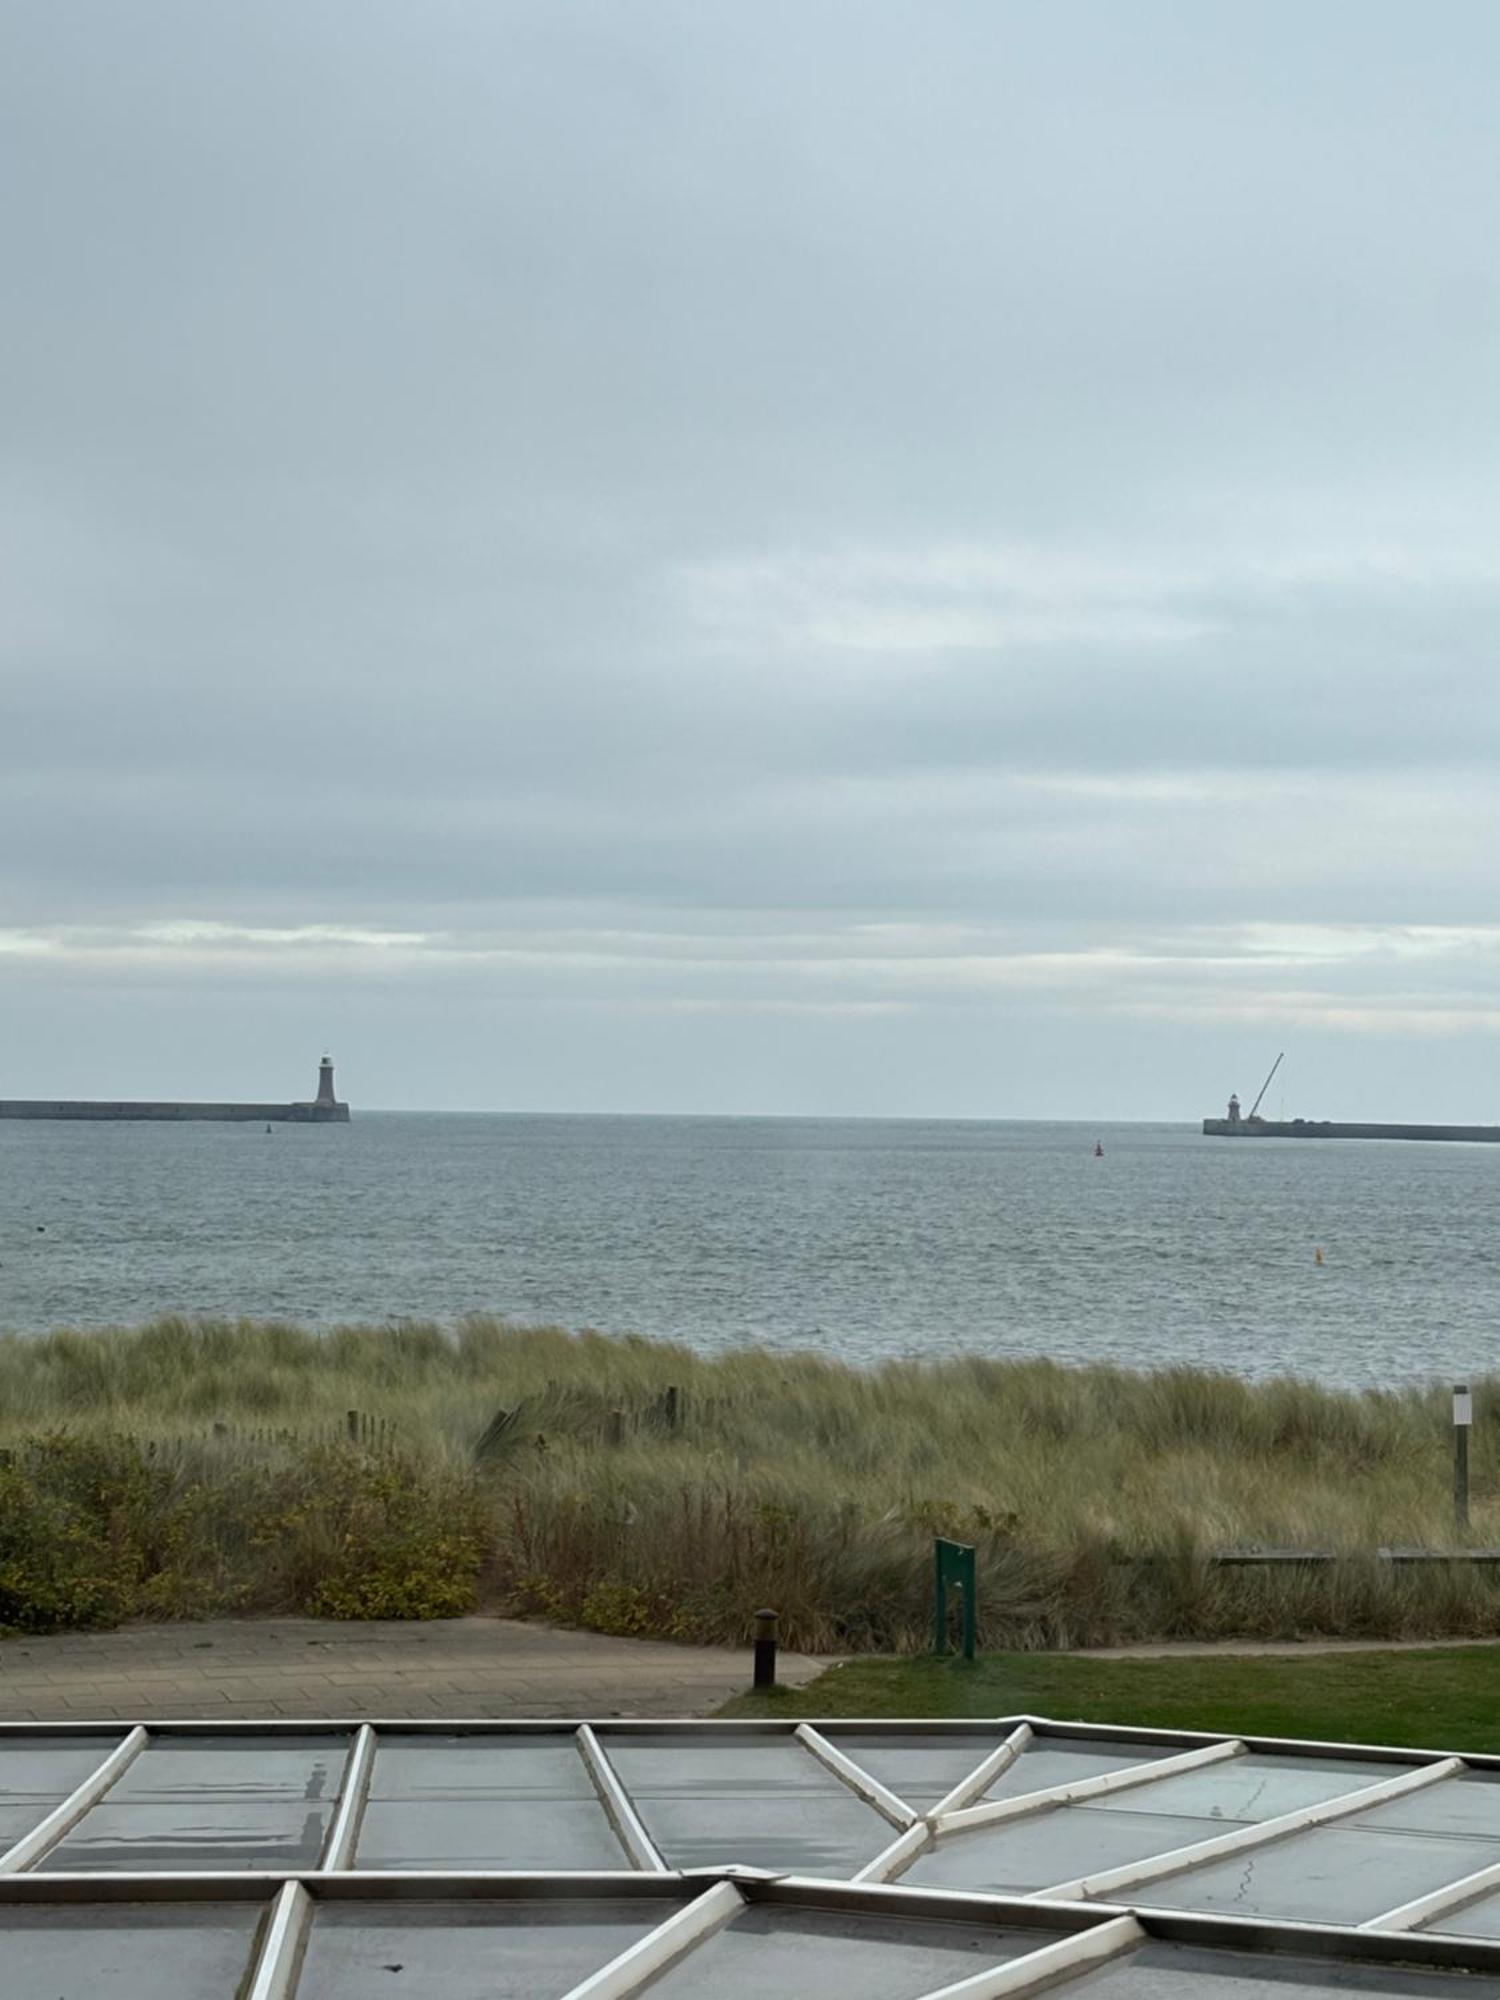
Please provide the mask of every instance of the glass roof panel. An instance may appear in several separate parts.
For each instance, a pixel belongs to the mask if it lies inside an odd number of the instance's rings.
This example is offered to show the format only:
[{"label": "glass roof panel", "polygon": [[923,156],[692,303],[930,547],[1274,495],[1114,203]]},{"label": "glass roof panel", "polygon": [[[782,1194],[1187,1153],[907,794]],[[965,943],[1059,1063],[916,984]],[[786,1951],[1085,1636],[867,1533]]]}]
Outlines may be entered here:
[{"label": "glass roof panel", "polygon": [[46,1815],[49,1808],[40,1802],[0,1805],[0,1853],[4,1852],[31,1831]]},{"label": "glass roof panel", "polygon": [[772,1994],[779,2000],[831,2000],[831,1996],[858,1995],[860,2000],[912,2000],[1054,1941],[1056,1932],[1005,1931],[980,1924],[888,1919],[852,1913],[767,1904],[754,1906],[686,1955],[649,1986],[650,2000],[753,2000]]},{"label": "glass roof panel", "polygon": [[1439,1781],[1359,1814],[1347,1823],[1353,1829],[1398,1830],[1500,1840],[1500,1774],[1469,1772]]},{"label": "glass roof panel", "polygon": [[357,1902],[322,1906],[314,1913],[296,2000],[368,2000],[387,1993],[394,2000],[557,2000],[681,1907],[682,1897],[609,1900],[532,1899],[487,1903],[409,1902],[386,1906]]},{"label": "glass roof panel", "polygon": [[314,1805],[292,1799],[269,1802],[206,1798],[165,1803],[115,1804],[112,1795],[85,1815],[72,1832],[37,1865],[40,1872],[104,1871],[114,1873],[201,1870],[303,1870],[316,1867],[326,1842],[333,1805]]},{"label": "glass roof panel", "polygon": [[654,1842],[670,1866],[687,1867],[734,1863],[794,1872],[849,1875],[891,1842],[893,1828],[792,1738],[675,1736],[601,1735],[603,1745]]},{"label": "glass roof panel", "polygon": [[1018,1760],[1002,1773],[981,1796],[986,1801],[1010,1798],[1183,1754],[1181,1745],[1156,1746],[1105,1739],[1085,1740],[1038,1736]]},{"label": "glass roof panel", "polygon": [[[378,1732],[355,1867],[383,1872],[366,1883],[315,1884],[312,1942],[297,2000],[401,1999],[555,2000],[682,1905],[681,1895],[630,1897],[617,1872],[629,1865],[570,1724],[533,1731],[479,1723],[428,1733],[408,1724]],[[0,2000],[97,2000],[102,1981],[125,2000],[192,2000],[242,1991],[256,1926],[277,1876],[319,1869],[354,1740],[349,1728],[193,1730],[178,1724],[157,1735],[55,1849],[0,1897]],[[670,1867],[737,1866],[845,1878],[893,1841],[895,1830],[787,1731],[601,1723],[598,1738]],[[1061,1883],[1182,1850],[1222,1832],[1356,1792],[1411,1766],[1290,1746],[1220,1761],[1088,1801],[949,1836],[917,1858],[899,1886],[1042,1897]],[[1442,1779],[1361,1814],[1106,1895],[1117,1904],[1331,1926],[1358,1924],[1500,1862],[1500,1777],[1485,1770]],[[1051,1933],[988,1927],[982,1910],[939,1901],[929,1914],[895,1916],[889,1891],[839,1891],[837,1910],[806,1900],[758,1902],[749,1885],[750,1908],[663,1972],[649,2000],[766,1992],[828,2000],[855,1986],[865,2000],[910,2000],[1037,1946]],[[1483,1956],[1500,1938],[1500,1889],[1426,1927],[1472,1946],[1474,1964],[1461,1990],[1451,1975],[1340,1958],[1297,1959],[1255,1948],[1229,1953],[1152,1944],[1058,1989],[1160,1997],[1275,1987],[1280,2000],[1297,1993],[1500,1994]],[[994,1751],[1009,1725],[826,1725],[842,1752],[918,1807],[929,1807]],[[0,1847],[18,1840],[104,1762],[125,1724],[0,1738]],[[1175,1745],[1050,1736],[1042,1724],[1034,1745],[992,1790],[1017,1794],[1175,1755]],[[229,1887],[209,1887],[202,1905],[167,1883],[162,1903],[120,1876],[254,1872],[254,1894],[226,1904]],[[484,1889],[485,1871],[534,1872],[519,1902]],[[546,1892],[547,1875],[600,1874],[582,1898]],[[469,1876],[463,1895],[401,1873],[421,1867]],[[72,1871],[115,1880],[68,1887],[54,1878]]]},{"label": "glass roof panel", "polygon": [[629,1865],[580,1754],[575,1731],[553,1735],[380,1736],[374,1763],[370,1793],[359,1836],[355,1865],[368,1868],[613,1869]]},{"label": "glass roof panel", "polygon": [[371,1799],[444,1799],[478,1795],[482,1797],[593,1800],[597,1795],[578,1748],[576,1730],[551,1736],[472,1734],[402,1736],[394,1732],[380,1731],[369,1793]]},{"label": "glass roof panel", "polygon": [[[900,1880],[913,1887],[975,1890],[993,1894],[1028,1894],[1077,1877],[1179,1848],[1201,1836],[1199,1823],[1164,1815],[1104,1813],[1085,1807],[1064,1806],[989,1828],[982,1827],[947,1836],[919,1856]],[[1219,1828],[1203,1823],[1201,1837],[1210,1839]]]},{"label": "glass roof panel", "polygon": [[597,1796],[592,1801],[518,1800],[471,1797],[463,1799],[374,1801],[367,1806],[359,1835],[354,1865],[366,1869],[612,1870],[631,1866]]},{"label": "glass roof panel", "polygon": [[925,1810],[938,1802],[998,1748],[1010,1730],[951,1733],[878,1733],[831,1725],[821,1733],[876,1779],[917,1810]]},{"label": "glass roof panel", "polygon": [[1048,1990],[1066,1996],[1085,1993],[1095,2000],[1249,2000],[1326,2000],[1329,1993],[1357,1993],[1425,2000],[1500,2000],[1500,1978],[1461,1972],[1323,1959],[1215,1950],[1150,1941],[1124,1957],[1078,1979]]},{"label": "glass roof panel", "polygon": [[321,1735],[153,1736],[108,1793],[112,1802],[159,1801],[205,1798],[256,1800],[282,1798],[318,1801],[337,1798],[351,1744],[347,1733]]},{"label": "glass roof panel", "polygon": [[112,1733],[78,1737],[59,1735],[0,1739],[0,1807],[20,1800],[44,1802],[48,1809],[60,1803],[99,1767],[124,1738],[124,1729]]},{"label": "glass roof panel", "polygon": [[6,2000],[98,2000],[102,1989],[114,2000],[227,2000],[242,1989],[263,1907],[258,1904],[197,1904],[181,1907],[120,1904],[96,1906],[0,1906],[0,1985]]},{"label": "glass roof panel", "polygon": [[214,1735],[153,1738],[106,1795],[38,1866],[44,1871],[293,1870],[317,1866],[339,1792],[351,1742],[347,1734]]},{"label": "glass roof panel", "polygon": [[[1256,1823],[1399,1776],[1405,1767],[1388,1763],[1250,1753],[1090,1801],[1090,1809],[1177,1814],[1212,1821]],[[1200,1837],[1211,1837],[1211,1827]]]},{"label": "glass roof panel", "polygon": [[123,1729],[109,1734],[51,1735],[0,1738],[0,1853],[29,1833],[100,1766],[123,1739]]},{"label": "glass roof panel", "polygon": [[1145,1906],[1356,1925],[1500,1860],[1500,1843],[1486,1844],[1449,1837],[1351,1831],[1337,1826],[1312,1829],[1129,1892],[1130,1900]]},{"label": "glass roof panel", "polygon": [[1475,1900],[1463,1907],[1440,1915],[1420,1928],[1425,1931],[1487,1939],[1500,1939],[1500,1890],[1496,1890]]}]

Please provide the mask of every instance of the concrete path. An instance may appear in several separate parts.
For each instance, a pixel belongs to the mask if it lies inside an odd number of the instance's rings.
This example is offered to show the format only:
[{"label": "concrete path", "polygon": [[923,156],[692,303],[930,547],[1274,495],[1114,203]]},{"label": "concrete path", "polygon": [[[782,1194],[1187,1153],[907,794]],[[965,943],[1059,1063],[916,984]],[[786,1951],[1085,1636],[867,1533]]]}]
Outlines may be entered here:
[{"label": "concrete path", "polygon": [[[749,1685],[751,1652],[618,1638],[491,1618],[342,1624],[305,1618],[131,1625],[114,1632],[0,1640],[0,1720],[145,1720],[331,1716],[347,1719],[663,1716],[709,1714]],[[1204,1655],[1297,1656],[1500,1643],[1494,1640],[1446,1639],[1397,1642],[1376,1640],[1136,1644],[1072,1655],[1100,1660]],[[783,1652],[779,1677],[788,1686],[803,1686],[833,1662]]]},{"label": "concrete path", "polygon": [[1467,1637],[1404,1639],[1311,1639],[1300,1641],[1263,1641],[1229,1639],[1215,1641],[1141,1642],[1117,1646],[1074,1650],[1065,1657],[1099,1659],[1165,1659],[1178,1657],[1253,1656],[1289,1657],[1343,1653],[1425,1651],[1466,1647],[1500,1647],[1500,1637]]},{"label": "concrete path", "polygon": [[[499,1718],[691,1715],[709,1713],[750,1684],[751,1652],[624,1639],[490,1618],[471,1618],[415,1623],[395,1621],[343,1624],[307,1619],[231,1620],[175,1624],[137,1624],[116,1631],[0,1641],[0,1720],[40,1720],[298,1717],[381,1718]],[[788,1685],[802,1685],[829,1663],[783,1652],[779,1677]]]}]

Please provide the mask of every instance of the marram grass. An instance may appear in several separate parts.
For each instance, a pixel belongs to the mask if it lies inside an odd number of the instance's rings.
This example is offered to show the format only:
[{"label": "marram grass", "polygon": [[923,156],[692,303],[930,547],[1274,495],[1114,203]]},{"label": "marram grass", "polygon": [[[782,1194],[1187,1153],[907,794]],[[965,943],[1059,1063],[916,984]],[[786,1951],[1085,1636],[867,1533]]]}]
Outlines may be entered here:
[{"label": "marram grass", "polygon": [[[1393,1570],[1374,1558],[1379,1545],[1452,1546],[1449,1404],[1445,1389],[1342,1393],[1291,1380],[1257,1384],[1189,1368],[1148,1373],[969,1358],[858,1369],[816,1356],[746,1348],[711,1358],[668,1343],[470,1321],[451,1333],[427,1324],[314,1332],[282,1323],[163,1320],[135,1331],[0,1338],[0,1477],[0,1624],[39,1627],[130,1615],[314,1609],[337,1615],[437,1615],[481,1604],[626,1632],[739,1642],[762,1603],[780,1610],[787,1643],[814,1651],[916,1650],[928,1643],[930,1550],[934,1532],[973,1542],[979,1551],[981,1636],[986,1645],[1032,1648],[1153,1638],[1472,1635],[1500,1627],[1500,1582],[1469,1566]],[[1471,1544],[1500,1543],[1500,1381],[1476,1384]],[[1336,1550],[1334,1566],[1263,1574],[1215,1566],[1214,1551],[1252,1546]],[[360,1443],[341,1442],[348,1410],[361,1412]]]}]

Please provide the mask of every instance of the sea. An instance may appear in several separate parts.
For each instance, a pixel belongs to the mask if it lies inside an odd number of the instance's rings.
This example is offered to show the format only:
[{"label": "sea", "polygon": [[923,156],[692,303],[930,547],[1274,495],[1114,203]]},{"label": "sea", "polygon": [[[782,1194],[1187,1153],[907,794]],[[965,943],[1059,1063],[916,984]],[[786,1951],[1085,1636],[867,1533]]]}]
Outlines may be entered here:
[{"label": "sea", "polygon": [[0,1122],[0,1329],[18,1333],[131,1326],[163,1314],[275,1317],[309,1324],[457,1322],[467,1314],[670,1338],[710,1353],[749,1343],[872,1365],[892,1357],[1030,1356],[1151,1368],[1185,1363],[1262,1378],[1286,1373],[1361,1388],[1500,1370],[1500,1147],[1346,1141],[1218,1141],[1188,1125],[358,1113],[348,1126]]}]

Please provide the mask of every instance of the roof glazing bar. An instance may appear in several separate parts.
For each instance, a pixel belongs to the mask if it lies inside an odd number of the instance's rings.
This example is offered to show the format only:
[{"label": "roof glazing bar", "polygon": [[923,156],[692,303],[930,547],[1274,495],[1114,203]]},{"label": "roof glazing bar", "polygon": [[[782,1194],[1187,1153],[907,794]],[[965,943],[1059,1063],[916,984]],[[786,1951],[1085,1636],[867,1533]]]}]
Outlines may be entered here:
[{"label": "roof glazing bar", "polygon": [[[933,1841],[967,1829],[1022,1818],[1079,1800],[1144,1785],[1157,1778],[1197,1768],[1244,1753],[1242,1744],[1230,1738],[1175,1756],[1000,1801],[940,1815],[937,1808],[917,1820],[907,1831],[848,1879],[858,1884],[893,1883]],[[995,1764],[1012,1739],[962,1782],[965,1788],[975,1787],[988,1767]],[[1021,1751],[1013,1750],[997,1765],[1000,1773],[1007,1769]],[[993,1770],[981,1781],[993,1783]]]},{"label": "roof glazing bar", "polygon": [[1494,1863],[1446,1885],[1442,1886],[1362,1924],[1358,1928],[1368,1930],[1401,1931],[1419,1928],[1434,1917],[1456,1911],[1490,1891],[1500,1887],[1500,1863]]},{"label": "roof glazing bar", "polygon": [[629,2000],[670,1964],[730,1922],[746,1907],[745,1899],[731,1883],[720,1882],[673,1915],[630,1948],[562,1996],[564,2000]]},{"label": "roof glazing bar", "polygon": [[915,1810],[867,1772],[813,1727],[805,1722],[795,1730],[797,1740],[834,1775],[895,1826],[903,1829],[913,1824],[919,1816]]},{"label": "roof glazing bar", "polygon": [[633,1866],[645,1872],[669,1873],[667,1863],[653,1842],[592,1727],[586,1723],[579,1727],[575,1741],[606,1812]]},{"label": "roof glazing bar", "polygon": [[928,1817],[934,1821],[962,1809],[979,1796],[1020,1757],[1033,1740],[1034,1732],[1030,1724],[1022,1722],[982,1762],[931,1808]]},{"label": "roof glazing bar", "polygon": [[863,1885],[888,1883],[894,1881],[934,1840],[934,1829],[928,1820],[919,1820],[848,1879],[853,1883]]},{"label": "roof glazing bar", "polygon": [[331,1827],[322,1864],[325,1870],[346,1870],[351,1867],[368,1794],[377,1742],[375,1730],[366,1723],[358,1730],[348,1758],[340,1800]]},{"label": "roof glazing bar", "polygon": [[1124,1915],[1092,1928],[1086,1929],[1023,1956],[951,1984],[924,1996],[922,2000],[1009,2000],[1009,1996],[1030,1994],[1072,1974],[1081,1974],[1134,1949],[1147,1935],[1134,1916]]},{"label": "roof glazing bar", "polygon": [[1032,1899],[1073,1900],[1114,1897],[1115,1892],[1190,1870],[1233,1853],[1264,1846],[1307,1829],[1354,1815],[1367,1808],[1423,1788],[1464,1770],[1463,1761],[1455,1756],[1365,1788],[1295,1810],[1284,1815],[1118,1867],[1034,1892]]},{"label": "roof glazing bar", "polygon": [[82,1817],[108,1791],[148,1742],[148,1731],[139,1724],[130,1730],[92,1773],[41,1822],[0,1856],[0,1875],[27,1870],[56,1846]]},{"label": "roof glazing bar", "polygon": [[275,1900],[265,1938],[245,2000],[292,2000],[298,1980],[312,1911],[311,1899],[302,1883],[293,1881],[283,1885]]},{"label": "roof glazing bar", "polygon": [[939,1836],[1019,1818],[1062,1805],[1082,1803],[1094,1798],[1152,1784],[1160,1780],[1247,1754],[1245,1744],[1237,1739],[1224,1739],[1175,1756],[1135,1765],[1001,1800],[985,1803],[933,1817]]}]

